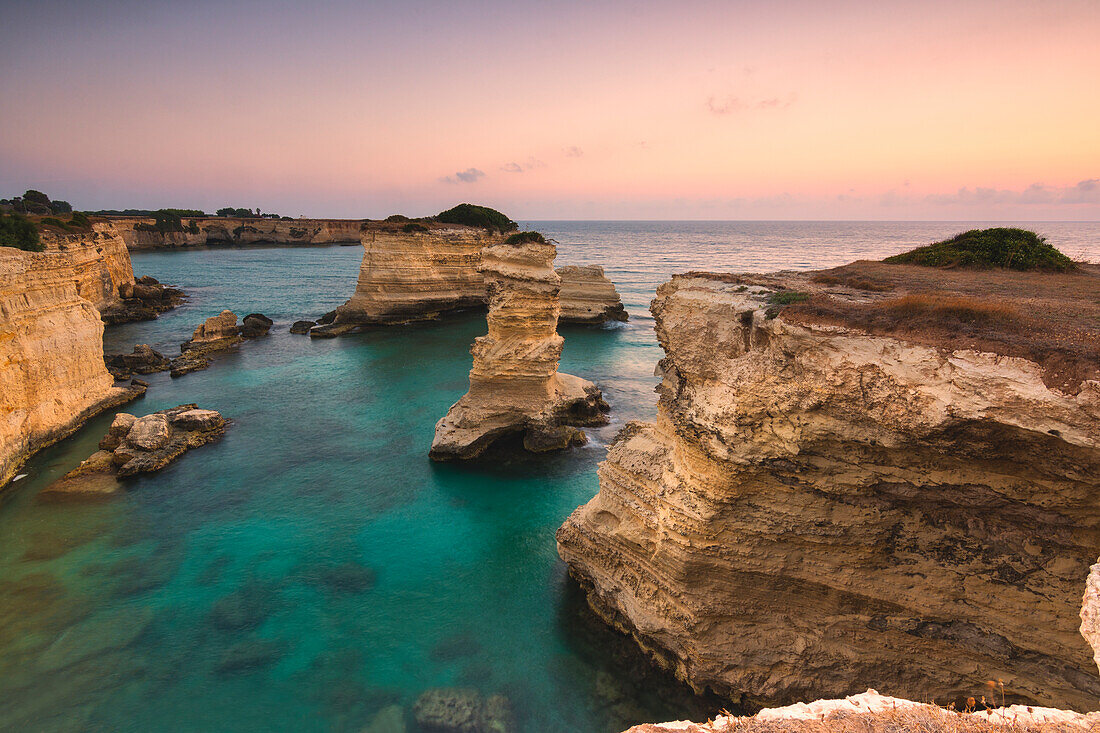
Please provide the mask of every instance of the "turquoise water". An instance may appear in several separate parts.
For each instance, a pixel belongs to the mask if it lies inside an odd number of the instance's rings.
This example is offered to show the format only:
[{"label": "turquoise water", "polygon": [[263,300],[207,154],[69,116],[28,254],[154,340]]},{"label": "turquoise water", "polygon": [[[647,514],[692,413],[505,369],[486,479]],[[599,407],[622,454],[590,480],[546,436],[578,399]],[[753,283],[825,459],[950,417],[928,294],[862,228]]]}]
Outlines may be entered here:
[{"label": "turquoise water", "polygon": [[[564,517],[598,490],[594,468],[623,421],[652,416],[657,348],[646,308],[656,286],[675,271],[804,268],[881,255],[965,228],[959,224],[537,223],[559,242],[559,264],[602,263],[620,288],[633,320],[603,328],[566,328],[562,369],[601,385],[613,409],[613,424],[590,432],[589,446],[554,456],[520,458],[501,452],[476,465],[435,465],[426,458],[436,421],[466,389],[470,342],[485,329],[483,314],[471,313],[434,323],[315,341],[286,332],[291,321],[329,311],[353,292],[362,250],[356,247],[214,249],[134,255],[135,271],[187,289],[190,302],[156,321],[110,328],[104,340],[110,352],[145,342],[173,355],[199,321],[227,306],[238,313],[263,312],[276,321],[271,334],[180,380],[152,374],[147,397],[124,409],[141,414],[191,401],[221,411],[234,421],[224,440],[196,451],[160,473],[133,481],[123,495],[99,504],[39,504],[36,492],[94,451],[112,416],[96,418],[78,434],[34,458],[0,504],[0,728],[11,730],[231,730],[360,731],[385,704],[410,705],[427,687],[461,686],[509,696],[521,731],[618,731],[635,722],[712,715],[720,703],[695,698],[641,661],[626,642],[591,618],[557,558],[552,534]],[[1039,226],[1068,253],[1100,260],[1096,223]]]}]

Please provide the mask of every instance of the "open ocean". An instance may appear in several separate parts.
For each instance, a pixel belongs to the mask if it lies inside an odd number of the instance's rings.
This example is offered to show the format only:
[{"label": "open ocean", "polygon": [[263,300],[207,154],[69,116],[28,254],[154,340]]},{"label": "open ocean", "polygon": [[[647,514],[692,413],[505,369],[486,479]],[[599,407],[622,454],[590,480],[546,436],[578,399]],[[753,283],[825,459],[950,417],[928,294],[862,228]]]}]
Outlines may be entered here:
[{"label": "open ocean", "polygon": [[[135,253],[134,271],[185,289],[191,300],[156,321],[109,327],[104,340],[109,353],[147,342],[170,357],[203,319],[227,307],[240,315],[260,311],[276,321],[271,334],[215,361],[211,368],[172,381],[165,373],[150,376],[148,396],[122,409],[140,415],[190,401],[220,411],[234,421],[223,441],[196,450],[158,474],[134,480],[126,493],[100,504],[38,504],[36,493],[92,453],[114,414],[99,416],[74,436],[36,456],[0,500],[0,731],[364,731],[378,709],[397,703],[411,720],[412,703],[425,688],[464,686],[510,698],[519,730],[611,733],[635,723],[715,714],[718,703],[696,699],[664,674],[648,673],[630,644],[591,617],[556,555],[554,532],[567,515],[597,492],[596,466],[619,427],[655,414],[654,367],[660,356],[647,307],[656,287],[676,272],[810,269],[896,253],[989,222],[523,222],[559,242],[557,264],[602,264],[622,296],[632,319],[600,328],[561,327],[566,343],[560,370],[596,381],[612,408],[612,425],[589,431],[589,445],[563,454],[517,458],[500,455],[472,465],[435,465],[426,458],[436,422],[466,390],[472,340],[486,330],[483,313],[460,314],[435,323],[381,329],[333,340],[312,340],[286,331],[295,319],[314,318],[344,302],[355,289],[362,249],[352,246],[222,248]],[[1073,258],[1100,262],[1100,223],[1025,223]]]}]

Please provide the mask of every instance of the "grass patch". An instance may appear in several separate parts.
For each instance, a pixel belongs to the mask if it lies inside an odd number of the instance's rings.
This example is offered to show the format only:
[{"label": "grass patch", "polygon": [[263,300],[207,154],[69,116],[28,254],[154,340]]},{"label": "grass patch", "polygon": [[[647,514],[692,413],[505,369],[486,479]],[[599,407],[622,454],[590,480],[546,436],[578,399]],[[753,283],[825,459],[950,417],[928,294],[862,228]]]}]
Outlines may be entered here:
[{"label": "grass patch", "polygon": [[4,215],[0,214],[0,246],[14,247],[21,250],[39,252],[43,250],[44,246],[40,241],[40,237],[36,227],[29,219],[19,214]]},{"label": "grass patch", "polygon": [[526,231],[515,233],[506,238],[504,243],[511,245],[520,245],[530,243],[547,244],[548,240],[540,233],[536,231]]},{"label": "grass patch", "polygon": [[819,274],[812,277],[810,281],[821,284],[841,286],[863,291],[874,292],[887,292],[893,290],[893,286],[888,284],[875,282],[866,278],[852,277],[843,277],[827,274]]},{"label": "grass patch", "polygon": [[518,230],[518,225],[502,213],[492,208],[466,203],[462,203],[437,215],[434,220],[444,223],[457,224],[504,232]]},{"label": "grass patch", "polygon": [[784,307],[792,304],[804,302],[810,299],[810,294],[801,291],[787,290],[782,290],[768,294],[767,301],[768,306],[765,312],[765,317],[770,320],[776,317]]},{"label": "grass patch", "polygon": [[970,230],[941,241],[900,254],[885,258],[884,262],[894,264],[913,264],[934,267],[962,267],[982,269],[1003,268],[1024,271],[1034,270],[1058,272],[1069,272],[1077,269],[1077,265],[1070,259],[1035,233],[1027,230],[1015,228],[992,228],[981,230]]}]

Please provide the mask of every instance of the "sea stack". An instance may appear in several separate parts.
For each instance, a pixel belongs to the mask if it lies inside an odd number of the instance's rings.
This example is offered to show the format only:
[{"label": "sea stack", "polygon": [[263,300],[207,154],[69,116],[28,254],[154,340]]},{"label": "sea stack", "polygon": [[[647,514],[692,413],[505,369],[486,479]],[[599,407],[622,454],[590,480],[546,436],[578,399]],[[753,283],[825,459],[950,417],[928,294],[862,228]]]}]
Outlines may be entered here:
[{"label": "sea stack", "polygon": [[[1059,313],[1072,312],[1083,330],[1100,280],[1097,268],[1066,274],[958,271],[859,262],[859,267],[819,275],[681,275],[660,287],[651,308],[664,357],[657,421],[628,423],[599,467],[599,494],[572,514],[558,531],[558,549],[595,610],[693,687],[765,704],[850,695],[872,687],[890,695],[944,703],[981,694],[987,680],[1003,680],[1006,702],[1094,710],[1100,687],[1092,650],[1077,629],[1083,583],[1100,543],[1100,382],[1087,361],[1075,362],[1073,338],[1043,345]],[[969,337],[960,319],[982,318],[980,336]],[[1086,633],[1098,633],[1095,610],[1084,617]],[[919,323],[903,337],[885,332]]]},{"label": "sea stack", "polygon": [[602,267],[598,265],[558,267],[556,271],[562,282],[560,294],[561,312],[558,323],[593,324],[601,324],[610,321],[628,321],[628,315],[614,284],[605,275]]},{"label": "sea stack", "polygon": [[585,441],[584,433],[575,426],[606,424],[607,407],[598,388],[586,380],[556,371],[564,340],[557,333],[561,280],[552,267],[556,252],[554,245],[535,233],[522,233],[482,250],[480,270],[485,280],[489,302],[487,335],[477,338],[472,348],[473,360],[469,390],[437,424],[430,455],[434,460],[465,459],[479,455],[496,440],[507,435],[522,434],[525,449],[534,451],[562,449]]}]

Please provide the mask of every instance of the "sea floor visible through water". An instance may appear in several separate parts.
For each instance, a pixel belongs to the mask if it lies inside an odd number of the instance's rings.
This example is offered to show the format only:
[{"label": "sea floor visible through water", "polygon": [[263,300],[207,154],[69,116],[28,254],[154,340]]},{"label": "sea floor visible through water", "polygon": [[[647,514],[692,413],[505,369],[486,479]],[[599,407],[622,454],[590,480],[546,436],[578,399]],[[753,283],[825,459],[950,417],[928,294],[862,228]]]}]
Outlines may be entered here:
[{"label": "sea floor visible through water", "polygon": [[[189,302],[155,321],[111,327],[104,336],[108,353],[146,343],[171,356],[201,320],[224,309],[264,313],[276,321],[270,336],[241,346],[208,369],[176,379],[152,374],[147,397],[122,409],[140,415],[190,401],[220,411],[234,422],[223,440],[194,451],[160,473],[130,481],[124,494],[95,504],[40,504],[36,493],[92,453],[114,414],[105,414],[27,463],[26,476],[0,495],[0,729],[27,731],[363,731],[378,711],[396,703],[411,721],[411,705],[426,688],[459,687],[508,696],[520,731],[618,731],[640,721],[707,717],[724,703],[696,697],[669,676],[650,668],[630,642],[593,618],[556,555],[554,532],[568,514],[598,491],[595,469],[624,422],[654,416],[657,346],[647,308],[657,286],[676,271],[804,269],[887,255],[974,226],[960,223],[724,222],[524,222],[559,242],[558,264],[602,264],[622,293],[632,320],[597,328],[561,327],[566,344],[560,369],[597,382],[613,409],[611,425],[591,431],[587,447],[551,456],[519,456],[500,451],[472,465],[433,464],[426,458],[436,422],[467,387],[471,342],[485,330],[484,313],[470,312],[427,324],[374,330],[334,340],[313,340],[286,331],[294,320],[318,316],[343,302],[354,291],[361,255],[360,247],[254,247],[135,253],[134,270],[187,290]],[[1030,223],[1071,256],[1100,261],[1100,224]]]}]

